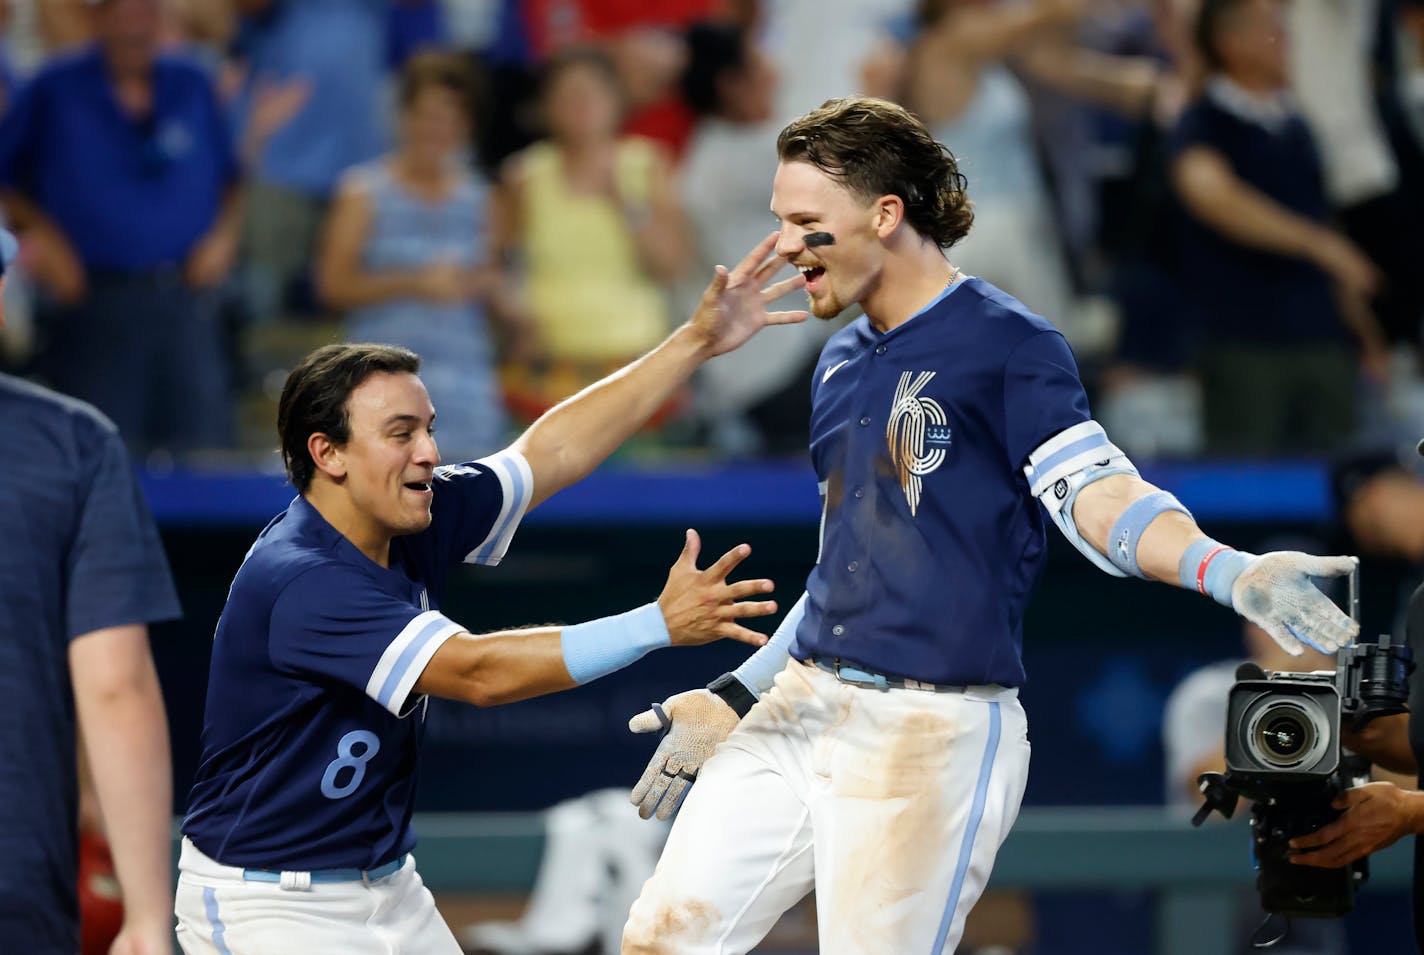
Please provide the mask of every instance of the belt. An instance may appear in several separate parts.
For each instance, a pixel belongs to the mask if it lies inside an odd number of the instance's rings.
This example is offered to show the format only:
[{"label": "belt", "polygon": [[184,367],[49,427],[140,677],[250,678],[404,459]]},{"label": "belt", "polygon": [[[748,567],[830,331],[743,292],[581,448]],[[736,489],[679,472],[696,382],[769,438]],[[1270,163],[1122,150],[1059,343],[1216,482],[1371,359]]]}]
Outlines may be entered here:
[{"label": "belt", "polygon": [[244,869],[242,874],[245,881],[280,883],[285,887],[292,883],[294,888],[304,887],[299,883],[373,882],[393,874],[403,866],[408,854],[402,854],[394,860],[370,870],[362,870],[355,868],[338,868],[296,872],[255,869]]},{"label": "belt", "polygon": [[917,690],[927,692],[962,692],[966,690],[965,685],[947,685],[927,683],[910,678],[870,671],[838,659],[812,658],[806,661],[833,675],[841,682],[853,686],[876,689],[884,691],[892,688]]}]

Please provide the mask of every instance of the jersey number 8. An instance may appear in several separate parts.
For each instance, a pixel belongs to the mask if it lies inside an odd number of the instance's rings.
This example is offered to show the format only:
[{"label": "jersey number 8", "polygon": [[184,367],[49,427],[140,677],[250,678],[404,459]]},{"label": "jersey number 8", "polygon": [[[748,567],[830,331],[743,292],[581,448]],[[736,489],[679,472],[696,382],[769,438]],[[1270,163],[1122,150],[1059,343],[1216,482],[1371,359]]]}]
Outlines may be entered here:
[{"label": "jersey number 8", "polygon": [[[369,730],[356,730],[347,733],[340,740],[337,747],[338,757],[328,765],[322,778],[321,793],[329,799],[340,799],[352,794],[365,777],[367,763],[378,753],[380,746],[379,738]],[[336,783],[342,769],[351,769],[350,777],[342,786]],[[353,751],[359,743],[363,750],[358,754]]]}]

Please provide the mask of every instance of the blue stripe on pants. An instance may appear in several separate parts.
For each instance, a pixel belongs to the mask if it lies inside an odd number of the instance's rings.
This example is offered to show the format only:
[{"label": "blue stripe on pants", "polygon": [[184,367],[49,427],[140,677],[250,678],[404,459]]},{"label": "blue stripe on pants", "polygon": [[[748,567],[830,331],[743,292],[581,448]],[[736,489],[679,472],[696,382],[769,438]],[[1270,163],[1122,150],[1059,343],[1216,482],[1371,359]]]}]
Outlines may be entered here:
[{"label": "blue stripe on pants", "polygon": [[968,821],[961,844],[958,861],[947,904],[931,950],[932,955],[937,955],[942,952],[959,903],[978,828],[982,820],[988,788],[1001,731],[1000,703],[993,701],[990,705],[990,727]]},{"label": "blue stripe on pants", "polygon": [[203,893],[206,915],[212,927],[212,942],[220,955],[233,955],[226,943],[225,936],[225,926],[219,915],[215,887],[205,887]]}]

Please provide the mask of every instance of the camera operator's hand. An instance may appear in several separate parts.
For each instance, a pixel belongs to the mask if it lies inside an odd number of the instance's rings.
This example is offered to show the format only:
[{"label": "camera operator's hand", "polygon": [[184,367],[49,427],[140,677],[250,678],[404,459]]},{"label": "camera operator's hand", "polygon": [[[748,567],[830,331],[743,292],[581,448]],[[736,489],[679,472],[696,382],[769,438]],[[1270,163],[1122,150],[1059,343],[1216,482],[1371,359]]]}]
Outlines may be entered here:
[{"label": "camera operator's hand", "polygon": [[1375,782],[1347,790],[1333,799],[1332,806],[1344,811],[1339,818],[1313,833],[1290,840],[1292,863],[1327,868],[1343,866],[1392,844],[1403,836],[1424,830],[1424,793],[1404,790],[1389,782]]},{"label": "camera operator's hand", "polygon": [[1324,653],[1334,653],[1353,642],[1360,628],[1311,582],[1311,577],[1334,577],[1348,575],[1357,564],[1353,557],[1320,557],[1299,552],[1277,551],[1250,558],[1231,586],[1232,607],[1242,616],[1261,627],[1289,653],[1299,656],[1303,651],[1302,642]]}]

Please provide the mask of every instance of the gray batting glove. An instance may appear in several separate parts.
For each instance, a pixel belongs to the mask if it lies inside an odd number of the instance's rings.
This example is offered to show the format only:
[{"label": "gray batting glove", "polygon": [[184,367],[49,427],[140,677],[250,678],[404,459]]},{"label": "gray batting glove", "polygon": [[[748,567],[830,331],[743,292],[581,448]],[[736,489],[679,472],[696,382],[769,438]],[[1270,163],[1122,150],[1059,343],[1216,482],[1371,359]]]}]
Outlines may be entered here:
[{"label": "gray batting glove", "polygon": [[1325,653],[1334,653],[1352,643],[1359,632],[1359,624],[1348,616],[1313,584],[1311,577],[1337,577],[1349,574],[1359,562],[1355,557],[1320,557],[1299,552],[1279,551],[1251,557],[1230,587],[1232,606],[1243,617],[1261,627],[1292,655],[1303,654],[1303,643]]},{"label": "gray batting glove", "polygon": [[706,760],[735,727],[740,719],[736,711],[719,697],[704,688],[679,693],[635,716],[629,722],[629,729],[636,734],[667,730],[640,779],[631,792],[630,802],[638,806],[640,818],[668,819],[679,805]]}]

